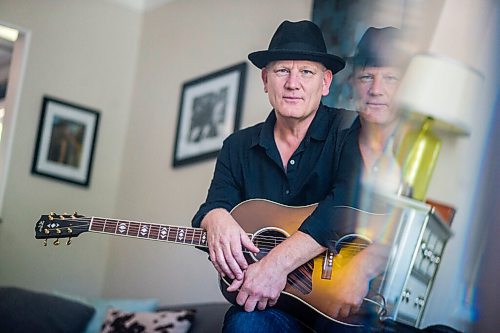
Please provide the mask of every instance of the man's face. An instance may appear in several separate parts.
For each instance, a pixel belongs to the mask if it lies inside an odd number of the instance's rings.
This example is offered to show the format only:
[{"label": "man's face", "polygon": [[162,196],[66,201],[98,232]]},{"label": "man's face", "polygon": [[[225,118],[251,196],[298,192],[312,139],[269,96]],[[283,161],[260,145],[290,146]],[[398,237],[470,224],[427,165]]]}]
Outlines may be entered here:
[{"label": "man's face", "polygon": [[272,62],[267,67],[262,70],[262,78],[264,85],[265,92],[267,92],[269,100],[276,112],[277,117],[291,118],[301,120],[315,114],[322,97],[328,94],[333,75],[331,71],[327,69],[320,63],[309,61],[298,61],[286,60]]},{"label": "man's face", "polygon": [[360,116],[365,121],[382,125],[386,125],[391,123],[396,119],[397,108],[396,103],[394,98],[399,87],[401,72],[398,68],[392,67],[368,67],[364,68],[356,68],[354,72],[353,83],[356,106]]}]

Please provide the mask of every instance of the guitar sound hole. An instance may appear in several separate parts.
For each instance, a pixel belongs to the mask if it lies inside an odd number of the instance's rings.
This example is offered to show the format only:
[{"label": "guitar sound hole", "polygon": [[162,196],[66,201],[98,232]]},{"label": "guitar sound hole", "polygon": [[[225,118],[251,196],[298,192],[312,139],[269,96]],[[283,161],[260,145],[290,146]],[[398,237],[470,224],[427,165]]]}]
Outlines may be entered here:
[{"label": "guitar sound hole", "polygon": [[368,239],[361,236],[359,235],[353,234],[351,235],[347,235],[343,237],[339,240],[335,246],[335,249],[338,253],[342,251],[342,249],[352,251],[350,252],[357,253],[359,252],[371,243]]},{"label": "guitar sound hole", "polygon": [[282,230],[274,229],[264,229],[255,234],[254,233],[253,242],[259,249],[261,251],[254,256],[256,260],[260,260],[272,250],[276,246],[287,238],[287,235]]}]

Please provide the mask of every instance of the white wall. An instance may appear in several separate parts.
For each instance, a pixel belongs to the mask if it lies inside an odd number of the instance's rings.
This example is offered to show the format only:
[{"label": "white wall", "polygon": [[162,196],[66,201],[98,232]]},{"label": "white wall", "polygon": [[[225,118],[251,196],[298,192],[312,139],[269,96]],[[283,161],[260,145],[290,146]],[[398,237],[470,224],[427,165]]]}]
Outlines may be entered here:
[{"label": "white wall", "polygon": [[[117,207],[118,216],[134,219],[141,219],[159,223],[188,226],[192,217],[204,199],[211,179],[215,159],[172,170],[171,163],[181,88],[183,82],[246,60],[249,52],[267,48],[271,35],[283,19],[297,20],[311,18],[312,1],[279,1],[185,0],[174,2],[145,15],[133,104],[123,164],[122,178],[133,180],[121,182]],[[207,259],[207,255],[195,248],[129,239],[113,239],[105,291],[108,295],[125,295],[134,296],[155,294],[164,303],[188,303],[202,300],[207,301],[220,299],[215,271]],[[242,113],[242,127],[264,120],[270,110],[260,79],[260,71],[248,62],[247,85]]]},{"label": "white wall", "polygon": [[[57,212],[76,211],[90,215],[110,215],[114,213],[123,149],[128,121],[141,20],[140,14],[97,0],[80,1],[76,0],[61,1],[47,0],[1,0],[0,5],[0,19],[27,30],[31,36],[27,66],[20,99],[2,215],[3,221],[0,225],[0,284],[26,286],[37,289],[52,290],[88,295],[101,295],[106,270],[109,242],[106,238],[95,239],[83,236],[70,246],[49,247],[43,248],[41,242],[34,240],[34,224],[40,215],[52,211]],[[101,110],[101,121],[97,141],[90,188],[83,188],[30,174],[43,94],[49,95]]]}]

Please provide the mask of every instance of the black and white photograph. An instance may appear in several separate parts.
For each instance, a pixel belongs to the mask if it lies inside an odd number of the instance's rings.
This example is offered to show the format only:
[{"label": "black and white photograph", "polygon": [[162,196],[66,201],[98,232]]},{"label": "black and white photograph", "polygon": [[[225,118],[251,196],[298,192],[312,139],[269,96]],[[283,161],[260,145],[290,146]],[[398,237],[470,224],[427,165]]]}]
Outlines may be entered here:
[{"label": "black and white photograph", "polygon": [[215,157],[222,146],[223,140],[239,127],[246,71],[246,63],[241,63],[185,83],[182,88],[173,159],[173,166],[175,167]]}]

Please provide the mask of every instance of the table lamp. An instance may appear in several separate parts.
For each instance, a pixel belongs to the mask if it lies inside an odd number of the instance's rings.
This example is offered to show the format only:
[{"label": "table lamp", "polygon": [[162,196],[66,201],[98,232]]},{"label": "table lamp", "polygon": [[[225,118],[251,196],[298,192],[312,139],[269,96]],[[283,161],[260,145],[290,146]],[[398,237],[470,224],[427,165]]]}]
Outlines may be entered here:
[{"label": "table lamp", "polygon": [[424,200],[427,190],[441,147],[441,141],[434,131],[467,136],[471,133],[466,123],[469,112],[473,111],[475,101],[482,79],[481,74],[476,70],[453,59],[429,54],[418,54],[412,58],[401,83],[398,95],[398,100],[403,116],[413,128],[417,123],[419,127],[408,130],[404,136],[397,154],[397,158],[402,168],[403,186],[403,194],[418,200]]}]

